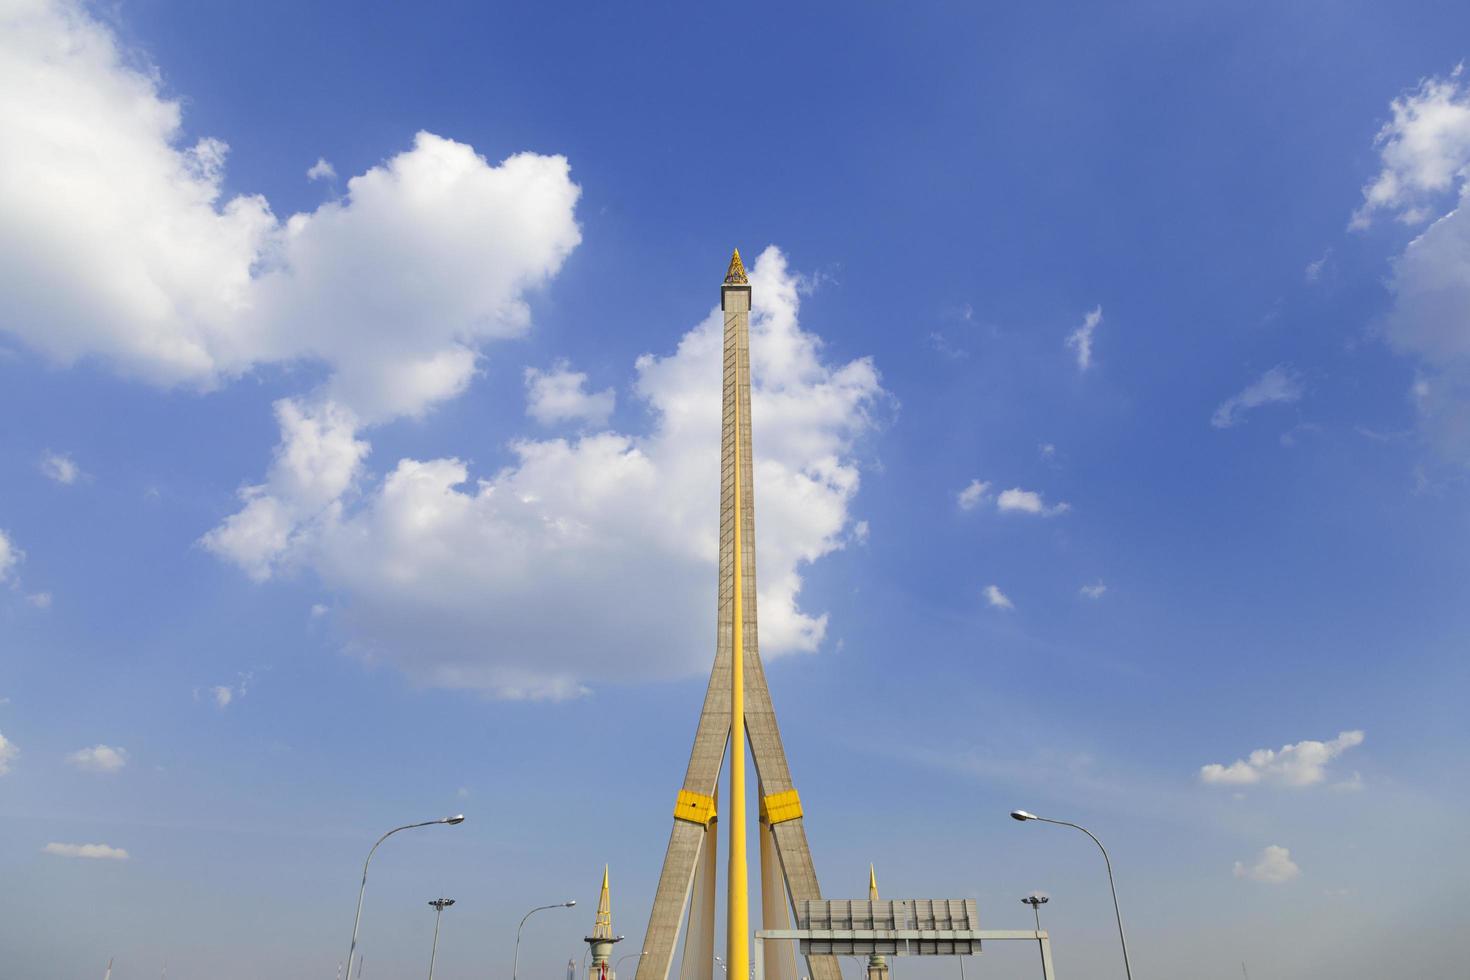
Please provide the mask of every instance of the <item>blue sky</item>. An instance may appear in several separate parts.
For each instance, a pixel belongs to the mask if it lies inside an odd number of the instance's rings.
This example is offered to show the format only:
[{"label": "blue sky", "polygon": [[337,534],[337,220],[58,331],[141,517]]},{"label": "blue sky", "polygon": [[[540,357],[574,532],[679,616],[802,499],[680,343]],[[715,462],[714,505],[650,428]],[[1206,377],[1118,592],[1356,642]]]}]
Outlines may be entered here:
[{"label": "blue sky", "polygon": [[[1470,897],[1463,778],[1470,382],[1470,85],[1460,70],[1470,13],[1453,3],[998,7],[491,8],[0,1],[0,889],[0,958],[17,977],[86,976],[116,956],[115,976],[324,977],[344,958],[361,855],[391,825],[465,811],[465,825],[400,834],[376,858],[362,928],[367,977],[423,970],[435,896],[450,894],[436,974],[463,978],[508,968],[517,919],[533,904],[579,899],[529,922],[520,957],[527,977],[558,977],[588,928],[602,864],[611,864],[615,925],[637,952],[713,648],[718,287],[731,246],[751,264],[762,646],[825,892],[859,896],[871,860],[886,896],[975,896],[987,927],[1025,926],[1020,897],[1041,888],[1062,975],[1122,976],[1100,862],[1082,835],[1005,819],[1016,806],[1088,825],[1110,844],[1139,975],[1313,977],[1448,972],[1468,953],[1455,911]],[[1027,976],[1028,952],[987,950],[990,975]],[[947,962],[899,964],[901,976],[951,976]]]}]

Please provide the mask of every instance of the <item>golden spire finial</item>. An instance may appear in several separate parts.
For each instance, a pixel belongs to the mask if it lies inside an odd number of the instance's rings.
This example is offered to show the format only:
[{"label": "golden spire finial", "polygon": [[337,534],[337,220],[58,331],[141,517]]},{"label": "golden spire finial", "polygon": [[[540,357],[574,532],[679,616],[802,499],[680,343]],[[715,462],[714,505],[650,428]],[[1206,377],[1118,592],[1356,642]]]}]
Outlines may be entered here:
[{"label": "golden spire finial", "polygon": [[870,864],[869,897],[869,901],[879,901],[879,896],[875,872],[874,865]]},{"label": "golden spire finial", "polygon": [[738,248],[733,251],[724,282],[725,285],[748,285],[748,281]]},{"label": "golden spire finial", "polygon": [[613,934],[611,924],[608,866],[605,865],[603,877],[593,933],[593,938],[602,939],[611,938]]}]

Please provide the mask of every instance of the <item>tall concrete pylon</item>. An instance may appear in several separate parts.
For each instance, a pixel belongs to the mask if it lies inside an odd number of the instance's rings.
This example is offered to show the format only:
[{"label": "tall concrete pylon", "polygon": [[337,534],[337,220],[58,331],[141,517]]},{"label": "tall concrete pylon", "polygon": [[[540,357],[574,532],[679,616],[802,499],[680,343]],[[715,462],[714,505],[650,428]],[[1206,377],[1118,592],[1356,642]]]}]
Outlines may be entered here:
[{"label": "tall concrete pylon", "polygon": [[[737,249],[732,256],[722,288],[724,322],[721,451],[721,480],[716,655],[683,784],[676,797],[673,825],[635,980],[668,980],[687,907],[690,929],[679,980],[710,980],[713,976],[716,789],[727,748],[733,758],[730,812],[719,822],[728,825],[731,845],[728,948],[729,976],[720,980],[748,980],[739,964],[748,963],[749,927],[740,924],[746,915],[743,805],[744,743],[747,738],[758,778],[763,894],[774,886],[784,887],[785,901],[763,900],[763,928],[789,927],[788,911],[799,901],[821,899],[805,830],[802,807],[792,780],[760,658],[757,630],[753,468],[749,367],[750,285]],[[807,957],[810,980],[842,980],[834,955]],[[777,950],[767,954],[766,970],[776,980],[795,980],[794,958]],[[742,728],[744,737],[732,744],[731,733]],[[738,663],[733,656],[738,641],[741,654]]]}]

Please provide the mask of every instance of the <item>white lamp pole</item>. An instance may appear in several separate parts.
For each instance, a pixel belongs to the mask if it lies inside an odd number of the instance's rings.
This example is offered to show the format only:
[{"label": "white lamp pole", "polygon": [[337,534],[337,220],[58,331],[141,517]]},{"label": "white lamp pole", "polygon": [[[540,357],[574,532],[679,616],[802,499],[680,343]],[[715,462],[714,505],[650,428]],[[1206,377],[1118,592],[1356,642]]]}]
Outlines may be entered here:
[{"label": "white lamp pole", "polygon": [[459,825],[466,819],[462,813],[451,817],[405,825],[395,828],[382,835],[369,851],[364,866],[348,959],[346,965],[346,977],[351,978],[352,963],[355,953],[369,864],[378,846],[391,835],[403,830],[434,825]]},{"label": "white lamp pole", "polygon": [[1039,821],[1074,828],[1084,833],[1097,845],[1104,858],[1110,886],[1127,978],[1131,980],[1131,969],[1123,926],[1116,893],[1109,855],[1102,843],[1094,834],[1078,824],[1038,816],[1023,810],[1015,810],[1010,814],[1013,819],[1023,822],[1030,821]]}]

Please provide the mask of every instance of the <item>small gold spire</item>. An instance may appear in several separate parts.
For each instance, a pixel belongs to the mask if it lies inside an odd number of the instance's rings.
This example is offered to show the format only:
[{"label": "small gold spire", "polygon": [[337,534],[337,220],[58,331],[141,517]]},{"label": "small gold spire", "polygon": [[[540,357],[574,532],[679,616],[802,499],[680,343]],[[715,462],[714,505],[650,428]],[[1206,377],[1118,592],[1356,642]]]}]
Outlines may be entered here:
[{"label": "small gold spire", "polygon": [[879,900],[878,886],[877,885],[874,865],[870,864],[869,896],[869,900],[875,902]]},{"label": "small gold spire", "polygon": [[748,281],[738,248],[733,251],[724,282],[725,285],[748,285]]},{"label": "small gold spire", "polygon": [[605,865],[592,939],[610,939],[613,935],[611,926],[608,866]]}]

